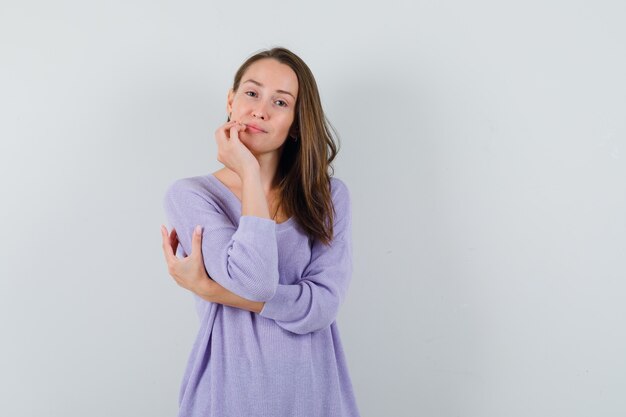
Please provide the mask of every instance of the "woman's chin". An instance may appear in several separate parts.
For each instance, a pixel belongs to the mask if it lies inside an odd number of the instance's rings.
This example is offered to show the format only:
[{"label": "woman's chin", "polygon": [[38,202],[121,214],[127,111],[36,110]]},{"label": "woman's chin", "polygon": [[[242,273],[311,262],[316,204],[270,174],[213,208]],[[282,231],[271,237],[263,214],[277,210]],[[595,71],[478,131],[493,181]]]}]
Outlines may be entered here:
[{"label": "woman's chin", "polygon": [[275,152],[281,149],[273,149],[267,147],[268,143],[262,140],[261,141],[257,141],[252,138],[241,135],[240,138],[241,143],[256,157],[268,153]]}]

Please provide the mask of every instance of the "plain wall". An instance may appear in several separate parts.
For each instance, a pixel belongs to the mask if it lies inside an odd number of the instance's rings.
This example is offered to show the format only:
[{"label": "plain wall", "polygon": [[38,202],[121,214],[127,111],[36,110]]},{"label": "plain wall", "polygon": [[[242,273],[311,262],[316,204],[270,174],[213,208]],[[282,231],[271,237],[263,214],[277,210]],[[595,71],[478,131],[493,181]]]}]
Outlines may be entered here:
[{"label": "plain wall", "polygon": [[624,294],[626,290],[626,7],[624,1],[400,1],[368,2],[30,1],[2,1],[0,8],[0,167],[2,238],[0,242],[0,416],[175,416],[179,385],[198,325],[192,297],[168,276],[161,248],[162,198],[167,186],[177,179],[219,170],[213,132],[226,118],[226,95],[236,68],[256,50],[277,45],[289,47],[307,62],[316,76],[327,115],[340,134],[341,148],[334,171],[349,186],[353,200],[354,274],[338,323],[362,417],[626,416],[626,347]]}]

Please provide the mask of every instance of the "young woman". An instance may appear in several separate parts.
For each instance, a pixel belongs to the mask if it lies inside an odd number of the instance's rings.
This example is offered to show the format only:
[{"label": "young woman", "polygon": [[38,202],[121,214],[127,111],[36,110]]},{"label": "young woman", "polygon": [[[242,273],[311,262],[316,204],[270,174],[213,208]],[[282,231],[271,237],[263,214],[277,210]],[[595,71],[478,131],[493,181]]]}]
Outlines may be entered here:
[{"label": "young woman", "polygon": [[[308,66],[297,56],[285,48],[275,48],[252,55],[237,71],[227,101],[228,121],[216,130],[217,158],[225,167],[211,174],[177,180],[166,191],[164,207],[172,232],[162,226],[163,248],[169,271],[179,285],[193,292],[200,321],[200,328],[187,364],[179,396],[179,416],[260,417],[353,417],[359,414],[336,322],[338,311],[346,297],[352,272],[351,210],[350,195],[345,183],[328,173],[338,150],[330,126],[324,115],[316,83]],[[182,259],[175,256],[178,248]]]}]

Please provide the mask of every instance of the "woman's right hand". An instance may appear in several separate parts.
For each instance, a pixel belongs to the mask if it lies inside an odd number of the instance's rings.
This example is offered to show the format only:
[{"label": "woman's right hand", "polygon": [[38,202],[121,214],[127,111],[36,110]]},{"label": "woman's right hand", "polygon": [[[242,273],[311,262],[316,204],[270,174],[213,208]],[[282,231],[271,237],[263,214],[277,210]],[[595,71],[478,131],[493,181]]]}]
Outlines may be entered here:
[{"label": "woman's right hand", "polygon": [[182,259],[179,259],[176,255],[179,242],[176,230],[172,229],[171,234],[168,235],[168,229],[161,224],[162,246],[168,269],[169,274],[173,277],[178,285],[210,301],[216,283],[209,276],[205,268],[202,253],[202,232],[199,225],[194,230],[192,238],[192,249],[190,254]]},{"label": "woman's right hand", "polygon": [[236,173],[237,173],[242,180],[250,172],[254,170],[261,170],[258,161],[252,153],[239,139],[239,133],[246,129],[245,125],[236,121],[229,121],[218,128],[215,132],[215,137],[218,149],[217,160]]}]

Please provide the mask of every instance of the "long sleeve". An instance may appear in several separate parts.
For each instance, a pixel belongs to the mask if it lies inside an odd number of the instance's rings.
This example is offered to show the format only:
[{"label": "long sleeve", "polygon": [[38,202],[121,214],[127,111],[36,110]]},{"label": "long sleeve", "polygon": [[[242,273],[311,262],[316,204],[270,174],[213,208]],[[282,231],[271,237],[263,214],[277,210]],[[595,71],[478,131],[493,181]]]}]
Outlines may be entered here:
[{"label": "long sleeve", "polygon": [[344,183],[335,178],[332,193],[335,208],[334,237],[330,246],[325,245],[315,238],[311,248],[311,260],[305,269],[299,282],[295,284],[287,285],[279,284],[274,297],[266,302],[262,310],[259,314],[264,317],[274,319],[277,324],[287,330],[297,334],[307,334],[330,326],[336,319],[339,309],[346,297],[352,273],[351,206],[349,191]]},{"label": "long sleeve", "polygon": [[202,251],[205,267],[210,277],[226,289],[240,296],[253,301],[269,301],[275,294],[279,280],[278,261],[278,253],[275,224],[274,220],[253,216],[242,215],[236,228],[229,219],[212,199],[205,183],[198,177],[179,179],[168,188],[163,201],[166,216],[172,227],[176,229],[180,244],[185,254],[191,253],[192,232],[197,224],[203,226],[202,241]]}]

